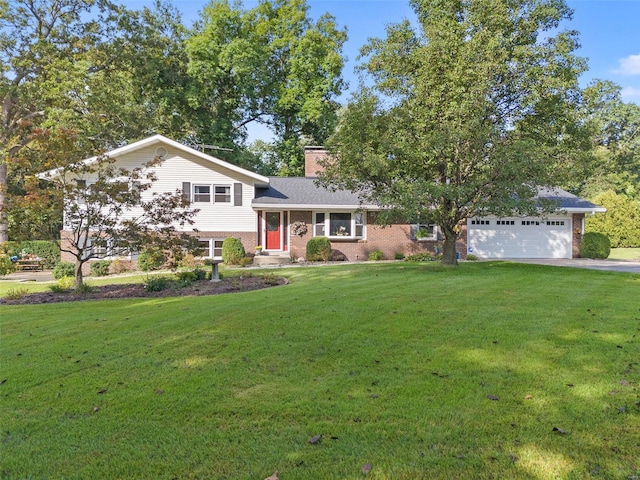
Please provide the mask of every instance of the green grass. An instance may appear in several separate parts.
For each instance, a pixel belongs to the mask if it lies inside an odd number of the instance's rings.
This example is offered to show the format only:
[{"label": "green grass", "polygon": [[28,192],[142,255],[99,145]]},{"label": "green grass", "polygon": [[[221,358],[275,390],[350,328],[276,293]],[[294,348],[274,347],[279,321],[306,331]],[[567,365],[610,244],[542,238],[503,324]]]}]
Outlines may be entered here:
[{"label": "green grass", "polygon": [[[1,330],[0,369],[0,476],[7,479],[30,478],[261,479],[279,469],[281,479],[358,479],[364,464],[372,464],[370,479],[631,479],[640,476],[640,275],[485,261],[450,269],[434,264],[372,264],[278,270],[292,280],[287,287],[210,297],[122,300],[49,305],[0,307]],[[308,439],[322,433],[321,443],[311,446]]]},{"label": "green grass", "polygon": [[640,261],[640,248],[612,248],[610,254],[608,258],[614,260]]}]

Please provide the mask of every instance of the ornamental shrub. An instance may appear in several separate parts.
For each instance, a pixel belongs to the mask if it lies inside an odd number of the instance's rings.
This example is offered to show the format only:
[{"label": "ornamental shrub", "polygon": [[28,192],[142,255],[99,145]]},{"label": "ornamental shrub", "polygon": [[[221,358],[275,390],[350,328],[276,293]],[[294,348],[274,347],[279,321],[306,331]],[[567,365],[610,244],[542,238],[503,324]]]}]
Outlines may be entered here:
[{"label": "ornamental shrub", "polygon": [[109,268],[111,264],[111,260],[99,260],[90,262],[90,276],[107,276],[109,273]]},{"label": "ornamental shrub", "polygon": [[608,258],[611,249],[611,245],[608,235],[598,232],[588,232],[583,235],[580,250],[580,258],[604,259]]},{"label": "ornamental shrub", "polygon": [[0,276],[7,275],[15,270],[15,264],[11,261],[9,253],[4,252],[3,247],[0,247]]},{"label": "ornamental shrub", "polygon": [[368,261],[378,261],[383,260],[384,256],[382,251],[378,249],[379,250],[374,250],[368,253]]},{"label": "ornamental shrub", "polygon": [[312,237],[307,243],[306,247],[306,251],[307,261],[329,261],[331,257],[331,243],[327,237]]},{"label": "ornamental shrub", "polygon": [[156,275],[154,276],[149,276],[143,281],[144,289],[150,292],[156,292],[164,290],[170,287],[172,282],[168,277],[161,275]]},{"label": "ornamental shrub", "polygon": [[54,278],[59,280],[64,277],[75,277],[75,268],[74,263],[70,262],[58,262],[53,269],[52,274]]},{"label": "ornamental shrub", "polygon": [[138,266],[142,271],[158,270],[166,261],[166,257],[164,253],[159,248],[155,247],[149,247],[140,253],[137,260]]},{"label": "ornamental shrub", "polygon": [[419,253],[407,256],[404,261],[413,262],[427,262],[434,261],[434,255],[428,252],[421,252],[423,253]]},{"label": "ornamental shrub", "polygon": [[224,263],[228,265],[238,265],[241,261],[246,255],[246,253],[241,241],[237,238],[232,237],[228,237],[223,241],[222,248],[222,258]]}]

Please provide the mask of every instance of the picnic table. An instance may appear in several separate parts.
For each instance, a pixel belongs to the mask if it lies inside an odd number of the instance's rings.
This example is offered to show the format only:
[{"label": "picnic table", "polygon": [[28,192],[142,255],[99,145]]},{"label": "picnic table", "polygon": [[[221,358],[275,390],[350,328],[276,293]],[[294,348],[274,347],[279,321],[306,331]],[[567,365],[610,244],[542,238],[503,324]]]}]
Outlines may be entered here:
[{"label": "picnic table", "polygon": [[36,271],[40,270],[44,270],[44,260],[40,259],[21,259],[16,261],[16,265],[18,269],[22,271],[25,270],[32,270]]}]

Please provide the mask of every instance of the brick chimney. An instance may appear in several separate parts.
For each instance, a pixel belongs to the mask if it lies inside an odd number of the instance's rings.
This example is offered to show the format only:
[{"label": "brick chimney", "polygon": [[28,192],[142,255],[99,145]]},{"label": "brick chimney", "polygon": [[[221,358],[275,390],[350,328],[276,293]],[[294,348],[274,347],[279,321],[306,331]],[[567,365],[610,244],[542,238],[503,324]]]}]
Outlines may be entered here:
[{"label": "brick chimney", "polygon": [[304,150],[305,164],[305,177],[317,177],[319,172],[323,172],[323,167],[317,161],[324,160],[328,157],[328,153],[324,147],[320,146],[306,146]]}]

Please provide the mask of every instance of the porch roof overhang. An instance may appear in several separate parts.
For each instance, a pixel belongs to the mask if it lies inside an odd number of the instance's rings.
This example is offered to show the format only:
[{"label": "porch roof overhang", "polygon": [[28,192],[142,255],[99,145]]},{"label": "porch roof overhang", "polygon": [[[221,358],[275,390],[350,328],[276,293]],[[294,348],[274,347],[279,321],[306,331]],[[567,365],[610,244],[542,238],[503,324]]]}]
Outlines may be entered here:
[{"label": "porch roof overhang", "polygon": [[339,204],[335,205],[329,204],[288,204],[259,203],[254,201],[251,206],[256,210],[311,210],[338,211],[342,210],[346,211],[365,210],[369,210],[373,211],[382,209],[377,205],[356,204],[350,205]]}]

